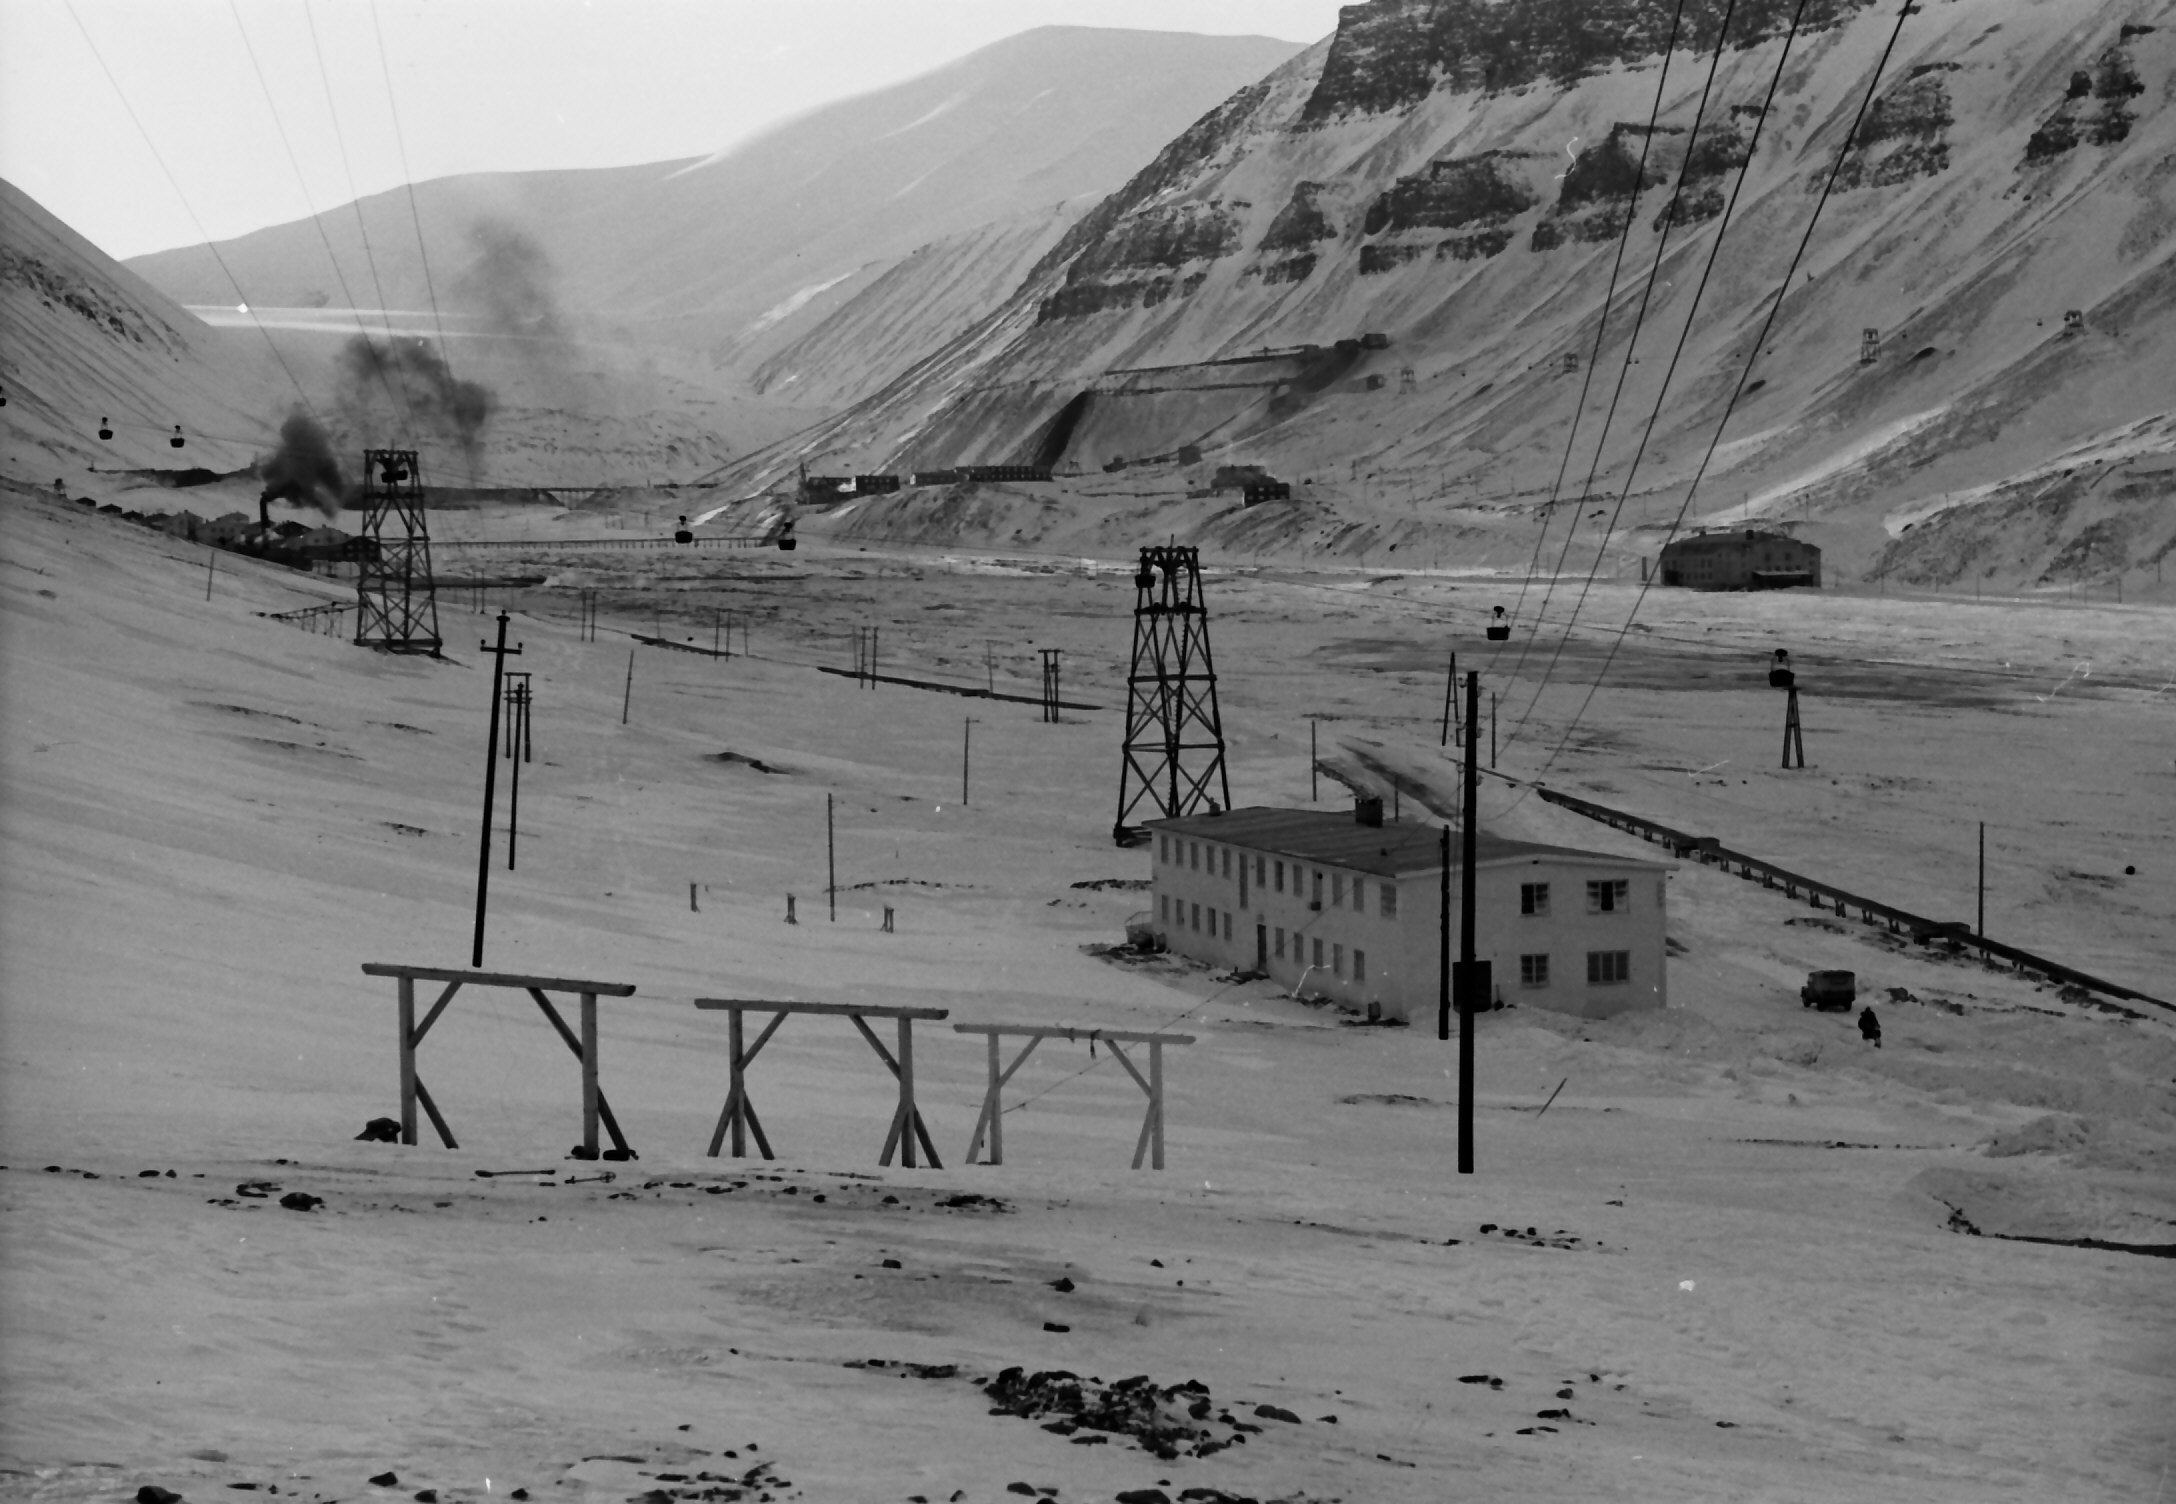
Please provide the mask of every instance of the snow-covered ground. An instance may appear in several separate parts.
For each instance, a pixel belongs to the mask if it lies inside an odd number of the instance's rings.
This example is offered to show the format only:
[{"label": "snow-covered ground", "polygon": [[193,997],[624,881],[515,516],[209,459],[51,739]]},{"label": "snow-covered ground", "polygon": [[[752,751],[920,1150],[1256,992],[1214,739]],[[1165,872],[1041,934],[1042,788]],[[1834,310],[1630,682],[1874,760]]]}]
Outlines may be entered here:
[{"label": "snow-covered ground", "polygon": [[[446,602],[447,662],[383,657],[260,618],[340,589],[222,555],[208,602],[202,551],[14,492],[0,515],[0,833],[0,1493],[118,1501],[153,1483],[202,1502],[244,1484],[299,1500],[677,1499],[1104,1500],[1141,1488],[1204,1499],[2138,1500],[2166,1485],[2176,1403],[2176,1311],[2158,1258],[1994,1236],[2176,1243],[2176,1029],[1888,938],[1698,865],[1673,873],[1670,1010],[1596,1024],[1513,1009],[1480,1020],[1477,1174],[1455,1174],[1455,1049],[1424,1030],[1367,1029],[1250,981],[1100,958],[1140,895],[1073,884],[1146,876],[1145,857],[1109,845],[1131,599],[1125,575],[1055,561],[1004,571],[810,543],[799,553],[546,557],[510,626],[537,695],[515,873],[496,844],[486,964],[638,986],[603,1006],[602,1083],[641,1161],[579,1163],[575,1064],[519,994],[463,993],[431,1033],[420,1066],[462,1149],[354,1142],[397,1099],[392,988],[360,963],[466,964],[471,938],[491,619]],[[1309,715],[1328,755],[1362,738],[1448,780],[1436,736],[1448,652],[1499,695],[1500,771],[1586,791],[1910,908],[1970,917],[1977,822],[1988,824],[1988,931],[2161,997],[2176,993],[2176,796],[2168,610],[1826,595],[1649,595],[1588,704],[1637,586],[1599,585],[1581,610],[1466,577],[1220,575],[1210,603],[1237,799],[1306,803]],[[878,1169],[891,1083],[840,1019],[789,1021],[751,1076],[776,1164],[703,1157],[724,1093],[724,1022],[697,995],[931,1004],[966,1019],[1170,1030],[1199,1040],[1167,1051],[1169,1169],[1127,1170],[1143,1099],[1105,1054],[1047,1045],[1011,1084],[1003,1167],[961,1165],[981,1090],[982,1046],[935,1024],[916,1033],[920,1099],[946,1167]],[[1005,1413],[977,1383],[1012,1367],[1208,1388],[1162,1395],[1161,1411],[1234,1446],[1159,1459],[1131,1437]],[[858,626],[880,627],[884,671],[1032,692],[1039,647],[1062,647],[1066,694],[1102,707],[1046,726],[1035,710],[840,679]],[[1853,968],[1886,1024],[1880,1051],[1794,996],[1808,968]],[[1486,818],[1507,832],[1606,847],[1629,839],[1492,782]],[[1801,666],[1809,768],[1776,770],[1781,701],[1759,678],[1774,645]],[[753,659],[638,650],[662,612],[667,634],[709,643],[714,611],[747,623]],[[1494,603],[1520,606],[1515,641],[1486,654],[1476,625]],[[825,795],[837,799],[838,919],[825,908]],[[571,591],[602,591],[601,640],[580,640]],[[959,802],[963,719],[973,717],[971,792]]]}]

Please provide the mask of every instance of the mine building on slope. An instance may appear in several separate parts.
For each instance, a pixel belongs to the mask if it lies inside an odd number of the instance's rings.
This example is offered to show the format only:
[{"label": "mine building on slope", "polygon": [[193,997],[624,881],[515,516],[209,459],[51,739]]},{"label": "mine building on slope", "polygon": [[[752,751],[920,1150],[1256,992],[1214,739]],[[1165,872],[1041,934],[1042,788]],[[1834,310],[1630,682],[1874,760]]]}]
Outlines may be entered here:
[{"label": "mine building on slope", "polygon": [[1739,531],[1702,533],[1676,539],[1663,548],[1659,564],[1661,584],[1701,590],[1746,590],[1821,585],[1821,553],[1818,547],[1783,534],[1756,530]]},{"label": "mine building on slope", "polygon": [[[1152,928],[1170,950],[1208,963],[1260,972],[1295,993],[1325,996],[1358,1011],[1376,1004],[1383,1017],[1410,1020],[1432,1017],[1438,1004],[1443,870],[1438,827],[1382,821],[1380,800],[1362,800],[1352,814],[1256,807],[1153,821]],[[1495,837],[1477,835],[1477,955],[1491,961],[1496,1001],[1593,1017],[1666,1005],[1666,864]],[[1460,848],[1454,840],[1451,879],[1451,951],[1458,949]]]}]

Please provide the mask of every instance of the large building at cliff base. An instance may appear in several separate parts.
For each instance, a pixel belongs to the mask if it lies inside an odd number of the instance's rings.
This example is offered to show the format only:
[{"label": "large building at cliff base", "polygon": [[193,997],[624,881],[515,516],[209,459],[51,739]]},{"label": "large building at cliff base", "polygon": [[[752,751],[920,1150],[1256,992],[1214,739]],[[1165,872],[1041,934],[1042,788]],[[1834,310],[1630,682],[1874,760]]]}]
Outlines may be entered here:
[{"label": "large building at cliff base", "polygon": [[1663,548],[1658,565],[1662,585],[1707,590],[1748,590],[1803,586],[1819,588],[1821,581],[1821,552],[1819,547],[1779,533],[1743,529],[1739,531],[1701,533],[1673,540]]},{"label": "large building at cliff base", "polygon": [[[1379,801],[1364,801],[1355,813],[1255,808],[1147,822],[1154,841],[1150,922],[1169,950],[1214,964],[1256,971],[1297,993],[1323,996],[1360,1011],[1375,1003],[1384,1017],[1408,1020],[1433,1016],[1439,996],[1443,867],[1439,827],[1382,822]],[[1496,1001],[1593,1017],[1666,1005],[1666,864],[1496,837],[1477,834],[1476,955],[1491,961]],[[1461,846],[1453,839],[1450,908],[1452,952],[1458,949]]]}]

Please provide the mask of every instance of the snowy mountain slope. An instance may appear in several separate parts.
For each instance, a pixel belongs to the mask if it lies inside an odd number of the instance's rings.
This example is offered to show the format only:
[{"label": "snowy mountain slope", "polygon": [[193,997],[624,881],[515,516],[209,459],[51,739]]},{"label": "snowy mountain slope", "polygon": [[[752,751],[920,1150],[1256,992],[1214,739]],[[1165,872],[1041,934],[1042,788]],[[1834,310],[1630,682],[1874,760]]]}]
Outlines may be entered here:
[{"label": "snowy mountain slope", "polygon": [[[1605,414],[1617,402],[1592,489],[1607,498],[1631,481],[1626,525],[1665,525],[1680,508],[1895,22],[1892,7],[1844,1],[1811,9],[1767,117],[1761,114],[1788,10],[1740,6],[1697,140],[1692,135],[1716,19],[1703,14],[1670,58],[1657,131],[1645,129],[1663,61],[1652,3],[1621,7],[1607,35],[1586,6],[1376,3],[1346,8],[1339,34],[1219,105],[1075,227],[977,338],[810,442],[886,454],[900,467],[1030,456],[1088,465],[1195,444],[1329,483],[1375,476],[1488,503],[1539,503],[1566,467],[1565,495],[1584,493]],[[1990,486],[2169,410],[2176,383],[2176,111],[2176,5],[2110,9],[1941,0],[1911,14],[1690,515],[1795,521],[1861,570],[1878,569],[1890,539],[1880,520],[1921,493]],[[1978,567],[2037,578],[2068,544],[1995,547]],[[1641,186],[1597,369],[1593,344],[1634,177]],[[2147,563],[2168,541],[2148,508],[2122,563]],[[1086,393],[1089,413],[1057,453],[1044,453],[1055,420]],[[1621,394],[1614,387],[1656,255],[1663,257]],[[1266,348],[1296,352],[1283,362],[1204,366]],[[1740,194],[1711,274],[1706,270],[1733,190]],[[1385,349],[1334,349],[1369,331],[1388,336]],[[1707,277],[1666,394],[1662,381]],[[1861,333],[1878,330],[1877,358],[1860,364]],[[2126,461],[2153,474],[2166,445]],[[1615,546],[1653,548],[1660,530]],[[1584,391],[1576,443],[1565,436]]]},{"label": "snowy mountain slope", "polygon": [[[0,385],[8,401],[0,413],[0,465],[17,477],[48,485],[57,475],[74,483],[86,466],[234,469],[275,443],[278,422],[296,394],[256,334],[210,329],[133,273],[115,263],[14,186],[0,180]],[[102,418],[115,434],[109,442],[96,437]],[[179,451],[169,444],[178,423],[186,443]]]},{"label": "snowy mountain slope", "polygon": [[[751,366],[807,330],[900,257],[944,237],[1111,190],[1200,110],[1292,55],[1295,46],[1275,39],[1043,27],[1002,41],[909,82],[817,110],[709,159],[590,171],[462,176],[416,185],[416,207],[438,296],[448,308],[521,326],[553,313],[560,333],[626,329],[654,342],[709,347],[734,367]],[[410,309],[428,306],[416,231],[404,190],[364,201],[322,216],[333,257],[308,221],[273,227],[220,246],[250,301],[269,303],[375,301]],[[185,303],[233,303],[236,295],[203,246],[138,257],[131,265]]]}]

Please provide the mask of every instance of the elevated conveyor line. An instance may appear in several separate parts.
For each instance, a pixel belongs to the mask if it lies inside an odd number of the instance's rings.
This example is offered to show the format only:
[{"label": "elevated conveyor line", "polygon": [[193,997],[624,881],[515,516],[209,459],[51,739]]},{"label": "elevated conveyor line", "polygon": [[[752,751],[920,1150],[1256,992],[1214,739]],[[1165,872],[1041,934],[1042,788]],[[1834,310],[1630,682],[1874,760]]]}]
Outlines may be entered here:
[{"label": "elevated conveyor line", "polygon": [[1945,942],[1955,949],[1970,949],[2009,961],[2015,970],[2035,972],[2056,983],[2067,984],[2176,1013],[2174,1004],[2096,977],[2015,946],[1972,933],[1963,922],[1935,920],[1803,875],[1722,845],[1715,837],[1690,834],[1653,820],[1535,784],[1532,789],[1543,800],[1669,848],[1674,855],[1720,867],[1769,888],[1781,887],[1788,898],[1805,897],[1808,902],[1843,916],[1855,908],[1865,923],[1884,922],[1891,932],[1908,932],[1917,943]]}]

